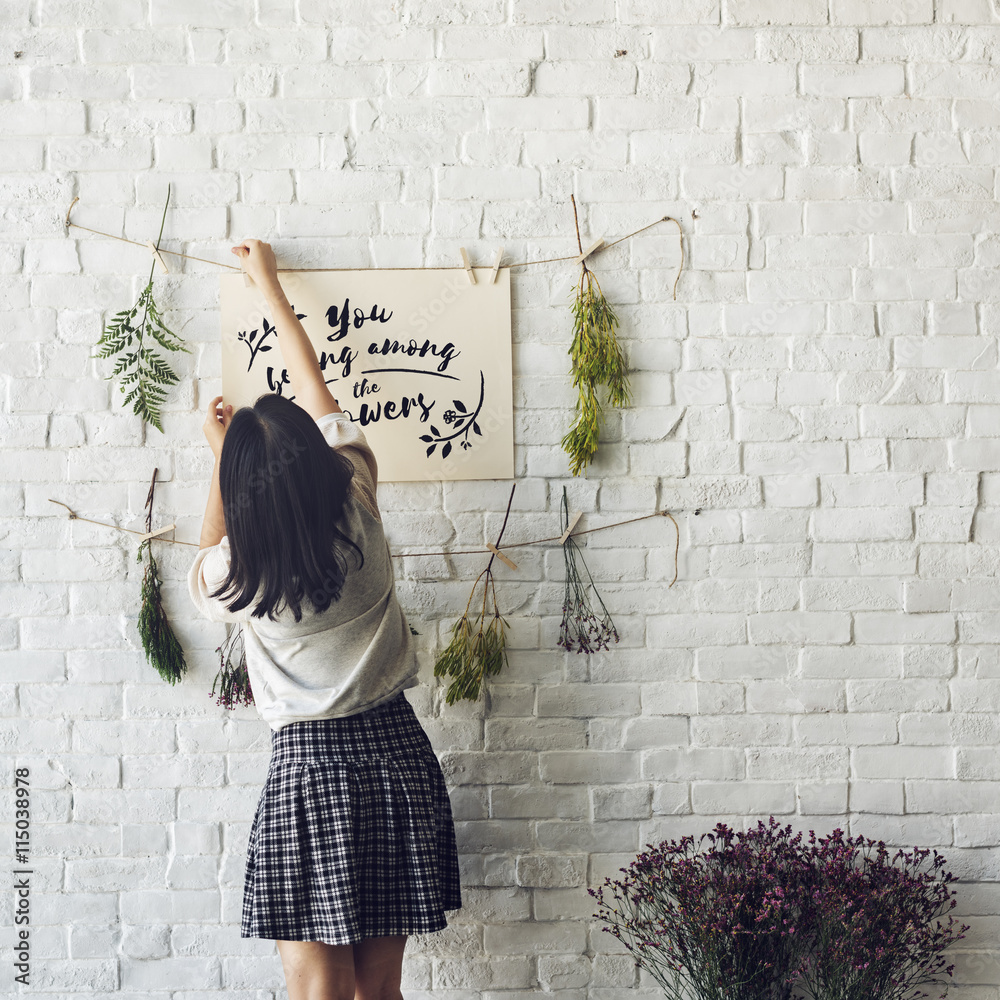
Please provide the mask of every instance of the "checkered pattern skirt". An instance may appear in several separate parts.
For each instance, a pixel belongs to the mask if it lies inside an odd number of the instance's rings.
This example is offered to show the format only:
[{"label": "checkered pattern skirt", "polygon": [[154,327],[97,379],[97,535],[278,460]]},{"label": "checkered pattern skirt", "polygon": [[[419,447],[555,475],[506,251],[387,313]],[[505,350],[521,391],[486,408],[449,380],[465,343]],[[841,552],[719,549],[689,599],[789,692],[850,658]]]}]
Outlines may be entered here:
[{"label": "checkered pattern skirt", "polygon": [[448,925],[444,912],[462,907],[456,839],[449,797],[438,759],[408,700],[402,692],[390,701],[348,717],[294,722],[272,733],[272,758],[251,828],[246,860],[240,936],[346,944],[373,937],[440,931]]}]

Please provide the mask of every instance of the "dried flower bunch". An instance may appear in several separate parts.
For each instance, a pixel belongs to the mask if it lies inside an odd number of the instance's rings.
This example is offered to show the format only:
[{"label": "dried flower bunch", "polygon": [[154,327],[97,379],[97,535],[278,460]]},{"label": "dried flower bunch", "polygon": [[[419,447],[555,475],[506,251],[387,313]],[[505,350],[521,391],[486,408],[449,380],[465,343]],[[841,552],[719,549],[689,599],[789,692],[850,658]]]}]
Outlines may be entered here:
[{"label": "dried flower bunch", "polygon": [[929,849],[898,850],[891,858],[884,842],[861,837],[846,838],[839,828],[820,841],[810,832],[810,856],[813,862],[813,880],[808,884],[815,941],[814,951],[801,974],[799,988],[817,1000],[900,1000],[930,996],[919,987],[942,985],[944,975],[950,977],[954,969],[943,954],[952,943],[964,937],[969,926],[943,916],[957,905],[949,886],[959,878],[942,870],[946,859],[935,851],[928,867],[924,864],[933,855]]},{"label": "dried flower bunch", "polygon": [[[246,661],[244,642],[242,634],[242,626],[226,624],[227,633],[225,641],[215,650],[220,656],[220,667],[214,679],[210,695],[216,698],[216,704],[230,710],[234,709],[238,706],[252,706],[254,702]],[[220,692],[216,697],[217,686]]]},{"label": "dried flower bunch", "polygon": [[[479,698],[484,680],[499,673],[507,664],[506,645],[507,621],[499,614],[492,568],[495,555],[492,555],[486,567],[475,581],[464,613],[452,627],[452,639],[436,661],[433,672],[436,677],[447,676],[454,678],[446,693],[447,704],[451,705],[460,698],[474,701]],[[516,484],[513,484],[503,524],[495,545],[498,550],[507,522]],[[484,581],[481,606],[477,600],[478,611],[474,615],[470,612],[480,581]]]},{"label": "dried flower bunch", "polygon": [[840,829],[820,839],[811,831],[808,845],[773,819],[741,834],[721,823],[696,843],[691,835],[648,848],[624,872],[626,877],[587,891],[600,902],[598,916],[672,1000],[785,1000],[803,996],[818,1000],[907,1000],[929,996],[918,987],[942,984],[942,977],[953,974],[942,953],[970,928],[942,915],[956,905],[950,885],[958,878],[941,870],[945,859],[935,851],[929,870],[924,867],[930,850],[897,851],[891,859],[884,842],[862,837],[846,838]]},{"label": "dried flower bunch", "polygon": [[[154,666],[162,678],[172,684],[179,680],[187,667],[182,648],[171,626],[162,602],[158,569],[151,547],[152,539],[147,538],[140,543],[137,554],[137,562],[143,562],[143,555],[147,556],[141,588],[141,602],[137,626],[143,648],[147,661]],[[151,532],[153,499],[158,469],[154,470],[146,500],[146,532]]]},{"label": "dried flower bunch", "polygon": [[144,540],[139,547],[136,560],[141,563],[144,552],[148,557],[144,571],[141,592],[141,603],[137,626],[147,662],[153,665],[163,679],[173,684],[180,679],[186,667],[183,650],[170,624],[162,603],[158,567],[150,547],[150,540]]},{"label": "dried flower bunch", "polygon": [[[565,569],[565,591],[558,645],[566,650],[581,653],[589,653],[608,649],[610,641],[619,642],[619,636],[614,622],[595,585],[580,548],[571,534],[563,545]],[[561,529],[564,533],[570,524],[566,489],[564,486],[561,504]],[[600,607],[600,618],[595,612],[588,597],[591,591]],[[586,583],[580,572],[580,565],[586,574]]]},{"label": "dried flower bunch", "polygon": [[[699,1000],[747,1000],[783,996],[784,981],[799,962],[802,938],[782,931],[794,928],[792,902],[772,893],[787,881],[786,872],[794,871],[798,851],[787,835],[770,827],[739,836],[721,823],[696,844],[692,836],[662,844],[634,860],[621,883],[607,878],[602,888],[587,891],[599,900],[601,911],[596,914],[610,925],[604,928],[619,939],[669,996],[678,1000],[690,991]],[[604,901],[604,887],[610,887],[616,906]]]},{"label": "dried flower bunch", "polygon": [[[150,341],[171,352],[191,352],[176,335],[166,327],[154,300],[152,287],[154,260],[147,284],[133,306],[116,314],[112,323],[106,325],[97,344],[96,358],[104,359],[118,356],[108,380],[120,377],[120,390],[126,394],[123,405],[133,404],[133,412],[162,432],[160,408],[166,397],[166,389],[179,381],[179,377],[158,353]],[[161,238],[167,207],[166,202],[156,246]],[[141,311],[141,320],[135,321]]]},{"label": "dried flower bunch", "polygon": [[[434,676],[447,676],[455,678],[447,689],[446,698],[447,704],[451,705],[460,698],[474,701],[479,698],[485,677],[496,675],[506,664],[506,621],[498,611],[492,573],[485,569],[474,585],[469,604],[464,614],[452,627],[452,639],[435,663]],[[475,617],[470,617],[469,608],[480,580],[485,576],[482,605]]]},{"label": "dried flower bunch", "polygon": [[[581,264],[581,274],[572,308],[574,319],[574,332],[570,350],[573,385],[578,391],[575,421],[561,443],[570,458],[570,469],[574,477],[584,472],[596,455],[601,430],[604,422],[604,395],[609,405],[620,408],[630,404],[631,396],[627,362],[616,333],[619,323],[617,316],[605,297],[599,282],[584,260]],[[576,205],[573,197],[574,218],[576,219]],[[577,238],[582,250],[577,222]]]}]

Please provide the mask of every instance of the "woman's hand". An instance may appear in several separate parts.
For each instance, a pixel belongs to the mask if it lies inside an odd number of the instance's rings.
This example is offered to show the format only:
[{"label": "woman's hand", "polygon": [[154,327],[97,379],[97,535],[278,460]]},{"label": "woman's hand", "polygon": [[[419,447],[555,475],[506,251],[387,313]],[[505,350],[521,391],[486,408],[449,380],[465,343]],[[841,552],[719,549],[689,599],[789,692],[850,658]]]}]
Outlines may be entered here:
[{"label": "woman's hand", "polygon": [[220,406],[223,396],[217,396],[210,401],[203,430],[217,462],[220,458],[226,431],[232,418],[233,405]]},{"label": "woman's hand", "polygon": [[261,291],[267,293],[281,288],[277,275],[276,261],[270,244],[256,239],[249,239],[236,246],[231,247],[231,251],[243,260],[243,267]]}]

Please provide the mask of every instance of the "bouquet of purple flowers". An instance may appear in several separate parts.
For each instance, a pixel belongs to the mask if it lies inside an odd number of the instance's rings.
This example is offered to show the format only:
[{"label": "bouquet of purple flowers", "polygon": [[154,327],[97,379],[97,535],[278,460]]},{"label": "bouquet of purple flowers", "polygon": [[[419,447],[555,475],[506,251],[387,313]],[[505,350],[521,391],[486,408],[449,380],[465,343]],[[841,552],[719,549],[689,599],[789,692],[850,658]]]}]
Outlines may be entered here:
[{"label": "bouquet of purple flowers", "polygon": [[820,839],[811,830],[808,843],[772,818],[741,834],[720,823],[696,842],[691,835],[648,848],[626,870],[624,880],[605,879],[603,887],[587,890],[599,902],[598,916],[672,1000],[794,1000],[910,1000],[928,996],[919,987],[938,984],[954,971],[942,954],[970,928],[943,915],[956,905],[950,885],[957,877],[943,870],[944,857],[928,850],[898,851],[891,858],[884,842],[862,837],[846,838],[840,829]]}]

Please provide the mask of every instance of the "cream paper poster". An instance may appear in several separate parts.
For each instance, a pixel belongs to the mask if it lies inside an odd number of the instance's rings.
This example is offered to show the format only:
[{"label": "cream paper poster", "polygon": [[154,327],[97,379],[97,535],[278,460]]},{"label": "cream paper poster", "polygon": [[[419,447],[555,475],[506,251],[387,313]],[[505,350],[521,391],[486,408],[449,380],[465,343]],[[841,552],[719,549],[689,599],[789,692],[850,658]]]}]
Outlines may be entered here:
[{"label": "cream paper poster", "polygon": [[[464,269],[453,269],[280,271],[278,277],[286,296],[311,340],[330,390],[346,414],[362,428],[378,460],[380,481],[508,479],[513,477],[513,442],[510,269],[502,267],[491,284],[492,268],[475,268],[477,283],[473,285]],[[255,285],[246,285],[242,272],[221,276],[222,386],[224,401],[237,407],[250,404],[262,393],[273,392],[294,400],[294,390],[285,367],[268,304]]]}]

